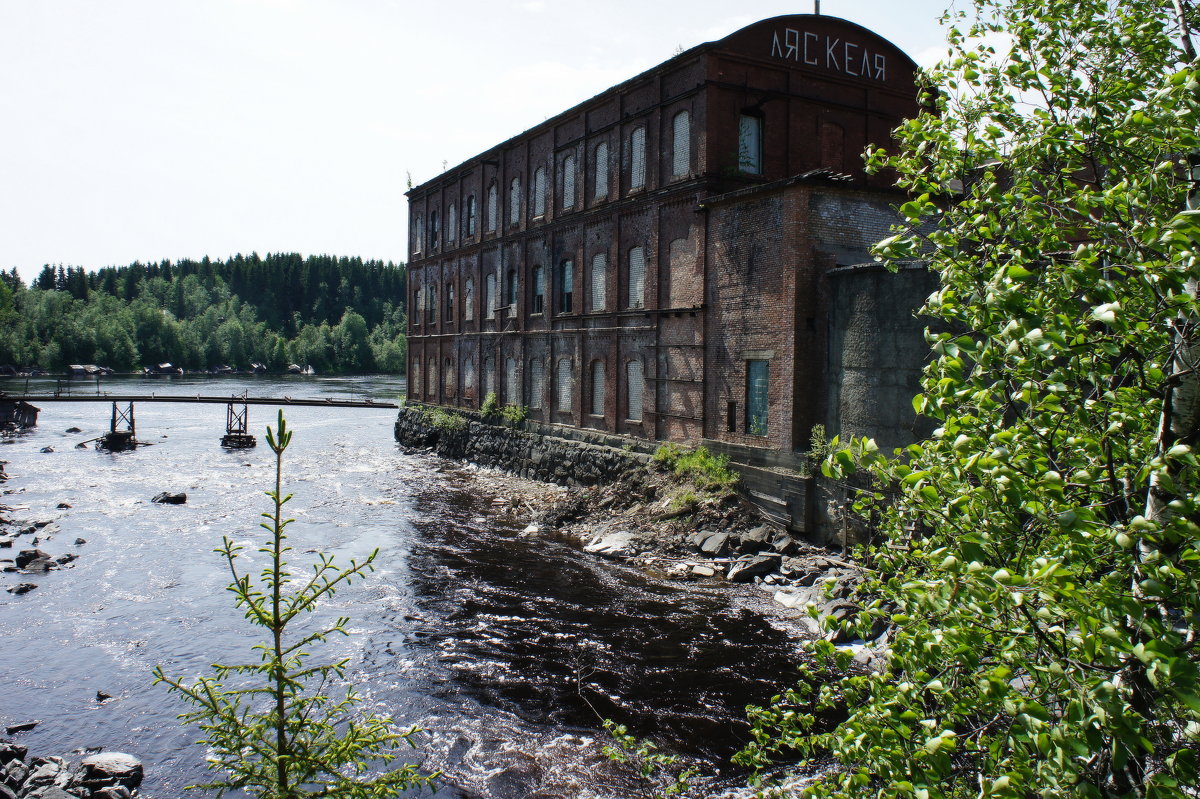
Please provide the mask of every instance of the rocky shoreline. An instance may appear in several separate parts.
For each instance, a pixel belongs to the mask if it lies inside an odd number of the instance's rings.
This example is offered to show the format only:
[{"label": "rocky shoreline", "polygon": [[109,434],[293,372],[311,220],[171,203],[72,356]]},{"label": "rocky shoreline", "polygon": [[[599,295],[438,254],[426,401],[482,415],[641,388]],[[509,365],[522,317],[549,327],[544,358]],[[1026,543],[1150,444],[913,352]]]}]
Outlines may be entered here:
[{"label": "rocky shoreline", "polygon": [[121,752],[104,752],[80,753],[85,755],[77,764],[61,757],[34,757],[26,763],[27,748],[8,739],[0,739],[0,799],[131,799],[140,796],[138,789],[143,777],[143,766],[136,758]]},{"label": "rocky shoreline", "polygon": [[[680,510],[677,500],[683,488],[678,477],[652,463],[641,468],[628,470],[616,481],[600,485],[567,487],[525,478],[490,467],[447,459],[447,469],[463,469],[481,492],[494,496],[493,506],[525,526],[522,535],[564,540],[595,556],[626,563],[671,580],[724,582],[733,590],[761,590],[763,610],[795,624],[806,637],[823,637],[854,652],[856,664],[877,670],[882,664],[889,637],[883,626],[871,631],[868,641],[858,638],[840,624],[859,609],[849,598],[864,578],[865,569],[838,551],[817,546],[768,523],[756,507],[733,493],[707,497]],[[831,630],[824,620],[835,621]]]}]

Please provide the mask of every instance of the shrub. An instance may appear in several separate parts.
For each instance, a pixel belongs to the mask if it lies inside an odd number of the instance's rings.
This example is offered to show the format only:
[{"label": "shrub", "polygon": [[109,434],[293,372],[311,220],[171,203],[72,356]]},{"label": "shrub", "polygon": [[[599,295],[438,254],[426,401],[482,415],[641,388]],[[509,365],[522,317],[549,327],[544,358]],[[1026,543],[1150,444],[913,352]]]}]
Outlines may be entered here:
[{"label": "shrub", "polygon": [[448,433],[456,433],[465,430],[469,424],[466,417],[454,411],[441,408],[428,408],[424,410],[426,420],[437,430]]},{"label": "shrub", "polygon": [[712,455],[704,445],[694,450],[688,450],[673,443],[669,442],[659,447],[653,457],[653,461],[671,470],[678,476],[690,479],[698,488],[710,491],[731,491],[738,481],[738,477],[729,467],[729,458],[723,455]]},{"label": "shrub", "polygon": [[507,404],[500,410],[500,414],[503,419],[510,424],[517,425],[521,423],[527,418],[528,412],[528,407],[512,404]]},{"label": "shrub", "polygon": [[484,417],[488,417],[496,415],[499,410],[499,404],[497,396],[495,392],[488,392],[480,409],[481,413]]}]

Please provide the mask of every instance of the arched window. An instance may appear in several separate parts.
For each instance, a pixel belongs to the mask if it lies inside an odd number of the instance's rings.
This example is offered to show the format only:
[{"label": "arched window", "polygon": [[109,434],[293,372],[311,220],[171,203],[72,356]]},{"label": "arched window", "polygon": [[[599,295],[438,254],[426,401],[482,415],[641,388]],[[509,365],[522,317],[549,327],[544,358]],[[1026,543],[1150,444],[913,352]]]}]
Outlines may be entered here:
[{"label": "arched window", "polygon": [[595,148],[594,153],[594,199],[603,199],[607,197],[609,192],[609,154],[607,142],[599,142]]},{"label": "arched window", "polygon": [[496,285],[496,275],[491,273],[486,276],[484,300],[486,313],[489,319],[493,317],[498,306],[498,295]]},{"label": "arched window", "polygon": [[633,421],[641,421],[643,417],[643,396],[644,384],[643,365],[640,360],[630,360],[627,364],[627,419]]},{"label": "arched window", "polygon": [[504,400],[506,404],[521,405],[521,397],[520,386],[518,378],[517,363],[516,359],[512,357],[508,357],[505,362],[505,373]]},{"label": "arched window", "polygon": [[533,293],[531,314],[540,314],[544,312],[544,281],[543,266],[533,266],[532,275],[532,289]]},{"label": "arched window", "polygon": [[556,385],[556,410],[569,412],[572,408],[573,392],[573,377],[571,359],[563,358],[557,362]]},{"label": "arched window", "polygon": [[465,282],[463,296],[463,321],[473,321],[475,313],[474,304],[474,291],[473,280],[469,277]]},{"label": "arched window", "polygon": [[638,189],[644,187],[646,182],[646,127],[637,127],[630,133],[630,189]]},{"label": "arched window", "polygon": [[477,212],[475,195],[472,194],[468,196],[464,209],[465,223],[465,236],[474,236],[476,233],[476,218]]},{"label": "arched window", "polygon": [[484,362],[484,395],[496,393],[495,363],[493,358],[487,358]]},{"label": "arched window", "polygon": [[544,216],[546,208],[546,172],[544,167],[539,166],[534,172],[533,185],[533,214],[535,217]]},{"label": "arched window", "polygon": [[455,242],[457,239],[457,233],[458,221],[456,204],[451,203],[448,209],[446,227],[446,238],[447,242]]},{"label": "arched window", "polygon": [[606,286],[607,254],[602,252],[594,254],[591,264],[591,311],[601,311],[605,309],[606,301]]},{"label": "arched window", "polygon": [[420,398],[422,393],[422,376],[421,361],[419,357],[413,359],[410,370],[409,389],[408,394],[413,397]]},{"label": "arched window", "polygon": [[444,322],[453,322],[454,318],[455,302],[454,284],[448,280],[445,287],[445,307]]},{"label": "arched window", "polygon": [[519,178],[514,177],[510,184],[509,209],[509,224],[514,225],[518,224],[520,220],[521,190],[520,182]]},{"label": "arched window", "polygon": [[424,228],[423,217],[416,215],[413,220],[413,228],[412,232],[413,246],[413,252],[418,253],[422,252],[424,235]]},{"label": "arched window", "polygon": [[629,251],[628,272],[628,298],[627,307],[632,309],[643,308],[645,303],[645,261],[642,247],[634,247]]},{"label": "arched window", "polygon": [[437,300],[437,290],[435,286],[428,286],[426,289],[426,321],[431,324],[435,322],[436,318]]},{"label": "arched window", "polygon": [[455,371],[452,358],[447,357],[444,362],[444,368],[445,392],[446,396],[451,397],[455,396]]},{"label": "arched window", "polygon": [[571,154],[567,154],[563,161],[563,187],[562,206],[564,210],[572,208],[575,204],[576,184],[576,174],[575,157]]},{"label": "arched window", "polygon": [[573,292],[574,272],[573,261],[569,260],[564,260],[560,266],[560,274],[559,278],[560,288],[560,313],[571,313],[573,309]]},{"label": "arched window", "polygon": [[673,119],[673,131],[672,176],[677,177],[686,176],[690,167],[690,113],[685,110],[677,113]]},{"label": "arched window", "polygon": [[463,385],[464,395],[469,397],[473,396],[475,387],[475,368],[473,358],[469,357],[463,361]]},{"label": "arched window", "polygon": [[438,211],[435,210],[430,213],[429,234],[430,249],[435,249],[439,246],[440,224]]},{"label": "arched window", "polygon": [[507,285],[506,304],[508,307],[508,316],[515,317],[517,313],[518,295],[518,277],[516,269],[508,270],[507,279]]},{"label": "arched window", "polygon": [[543,408],[544,386],[544,371],[541,359],[535,358],[530,360],[529,364],[531,389],[528,404],[531,409],[537,410]]},{"label": "arched window", "polygon": [[487,216],[486,220],[487,226],[486,228],[487,232],[495,232],[497,228],[499,215],[498,204],[498,190],[495,181],[489,184],[487,191],[487,206],[486,210]]},{"label": "arched window", "polygon": [[605,370],[603,361],[598,359],[592,362],[591,379],[591,405],[590,414],[597,416],[605,416]]}]

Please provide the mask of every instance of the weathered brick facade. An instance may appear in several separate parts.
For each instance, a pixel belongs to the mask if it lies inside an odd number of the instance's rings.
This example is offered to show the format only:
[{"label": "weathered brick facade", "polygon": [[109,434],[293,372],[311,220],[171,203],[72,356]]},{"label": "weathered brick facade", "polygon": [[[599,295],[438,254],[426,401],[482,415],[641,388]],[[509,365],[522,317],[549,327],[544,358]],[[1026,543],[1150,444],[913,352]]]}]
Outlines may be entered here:
[{"label": "weathered brick facade", "polygon": [[913,62],[893,45],[857,25],[831,17],[800,15],[769,19],[683,53],[410,190],[410,400],[477,409],[491,390],[501,402],[528,406],[531,421],[648,439],[714,444],[730,452],[792,454],[807,447],[814,424],[837,428],[843,404],[853,398],[854,432],[870,431],[870,380],[844,371],[864,362],[900,375],[874,383],[894,388],[915,375],[915,365],[830,350],[871,336],[834,325],[877,325],[891,313],[911,319],[913,291],[892,292],[909,305],[889,308],[859,297],[862,312],[834,312],[838,275],[870,260],[868,246],[888,233],[898,199],[886,175],[866,176],[860,155],[868,145],[888,146],[892,129],[917,111]]}]

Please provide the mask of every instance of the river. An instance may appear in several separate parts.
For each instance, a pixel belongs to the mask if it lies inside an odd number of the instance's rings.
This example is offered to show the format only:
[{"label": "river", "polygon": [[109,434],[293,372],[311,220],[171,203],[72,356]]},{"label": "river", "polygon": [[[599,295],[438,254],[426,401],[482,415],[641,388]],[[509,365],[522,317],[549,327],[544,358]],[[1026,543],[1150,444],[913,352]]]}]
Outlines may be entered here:
[{"label": "river", "polygon": [[[322,605],[320,616],[349,615],[352,635],[333,641],[318,659],[351,658],[351,676],[371,708],[422,728],[414,760],[443,773],[435,797],[619,797],[631,795],[627,777],[598,752],[605,739],[597,714],[612,718],[709,770],[723,770],[746,736],[743,706],[763,701],[790,683],[797,656],[796,633],[758,609],[754,589],[731,591],[717,584],[672,582],[589,556],[562,542],[520,535],[523,522],[498,513],[470,470],[402,450],[393,441],[394,409],[285,408],[295,438],[284,459],[295,564],[309,563],[320,550],[343,563],[379,548],[376,572]],[[0,725],[39,719],[36,729],[16,736],[35,755],[62,754],[93,747],[129,752],[145,761],[147,797],[170,799],[207,776],[197,731],[178,724],[185,705],[151,681],[156,664],[174,676],[199,676],[211,662],[248,662],[257,637],[232,604],[224,561],[212,551],[224,535],[249,544],[262,539],[259,514],[268,510],[274,460],[261,435],[277,408],[250,406],[251,429],[261,441],[255,450],[222,451],[225,406],[143,403],[136,405],[137,437],[154,445],[115,455],[74,446],[106,430],[111,407],[103,403],[44,403],[37,429],[1,440],[0,455],[10,476],[0,500],[14,519],[51,520],[38,546],[53,556],[78,554],[71,567],[41,575],[1,574],[0,587],[31,581],[39,587],[23,596],[0,592]],[[189,378],[104,380],[102,390],[117,392],[394,399],[404,391],[395,378]],[[185,505],[152,505],[150,498],[161,491],[188,493]],[[0,381],[0,391],[22,392],[24,379]],[[33,381],[30,390],[50,391],[54,381]]]}]

